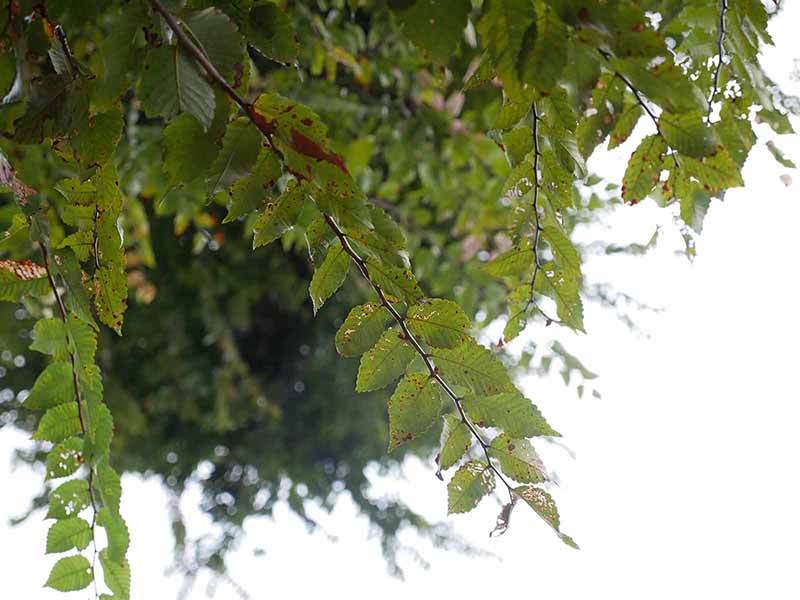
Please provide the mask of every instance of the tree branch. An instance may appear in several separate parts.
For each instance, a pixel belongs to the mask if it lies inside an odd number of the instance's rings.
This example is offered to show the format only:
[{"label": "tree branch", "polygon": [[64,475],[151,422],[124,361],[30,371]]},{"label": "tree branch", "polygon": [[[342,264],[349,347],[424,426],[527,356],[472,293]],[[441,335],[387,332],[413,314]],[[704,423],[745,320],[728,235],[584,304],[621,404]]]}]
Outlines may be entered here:
[{"label": "tree branch", "polygon": [[[513,501],[514,495],[514,488],[505,478],[492,461],[489,452],[490,445],[486,443],[466,414],[461,403],[461,399],[439,373],[429,354],[410,331],[404,318],[388,300],[382,289],[370,276],[366,263],[353,248],[346,234],[329,214],[323,213],[326,222],[341,243],[342,247],[356,265],[360,273],[373,289],[384,306],[399,326],[406,340],[422,359],[431,376],[441,387],[454,404],[463,422],[480,446],[486,458],[489,467],[506,487]],[[262,119],[257,119],[252,104],[245,101],[226,81],[208,59],[183,30],[177,20],[163,5],[160,0],[150,0],[155,11],[162,15],[167,23],[174,32],[178,42],[206,71],[211,79],[235,102],[242,108],[253,123],[270,142],[273,133]],[[271,148],[280,156],[280,151],[271,143]]]},{"label": "tree branch", "polygon": [[708,101],[709,105],[706,121],[710,125],[712,109],[712,102],[719,90],[719,80],[721,69],[723,64],[724,50],[724,42],[726,31],[725,15],[728,7],[727,0],[720,0],[719,22],[717,43],[718,55],[718,59],[714,74],[712,91]]}]

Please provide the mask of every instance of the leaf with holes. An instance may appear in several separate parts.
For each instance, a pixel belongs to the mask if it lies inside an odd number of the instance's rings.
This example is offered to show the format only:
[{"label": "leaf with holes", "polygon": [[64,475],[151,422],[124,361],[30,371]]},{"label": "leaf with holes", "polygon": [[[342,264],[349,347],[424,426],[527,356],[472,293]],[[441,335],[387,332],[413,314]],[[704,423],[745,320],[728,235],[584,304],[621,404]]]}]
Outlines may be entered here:
[{"label": "leaf with holes", "polygon": [[494,473],[485,462],[477,461],[470,461],[458,469],[447,486],[448,494],[448,514],[469,512],[476,507],[482,498],[492,492],[495,486],[495,478]]},{"label": "leaf with holes", "polygon": [[360,356],[376,343],[392,318],[386,308],[376,303],[363,304],[352,309],[337,332],[335,340],[337,350],[341,356],[348,357]]},{"label": "leaf with holes", "polygon": [[663,155],[666,150],[666,144],[661,136],[654,134],[644,138],[632,155],[623,177],[622,197],[628,202],[634,205],[648,195],[655,186],[659,180]]},{"label": "leaf with holes", "polygon": [[73,473],[80,467],[83,462],[83,439],[76,437],[69,437],[54,447],[48,454],[46,458],[46,479],[51,479],[65,477]]},{"label": "leaf with holes", "polygon": [[449,414],[443,416],[443,425],[440,438],[440,448],[437,460],[439,467],[439,471],[447,469],[455,465],[467,452],[472,444],[472,434],[467,426],[458,416]]},{"label": "leaf with holes", "polygon": [[64,519],[77,515],[85,508],[89,506],[90,500],[88,482],[83,479],[73,479],[62,484],[52,491],[48,500],[49,506],[48,511],[45,518]]},{"label": "leaf with holes", "polygon": [[467,340],[467,332],[471,325],[470,321],[460,306],[453,301],[441,299],[426,299],[422,303],[411,306],[406,315],[406,320],[409,328],[414,335],[433,347],[442,348],[452,348]]},{"label": "leaf with holes", "polygon": [[524,439],[515,439],[504,433],[496,437],[492,442],[489,450],[490,456],[498,461],[503,472],[509,477],[521,483],[542,483],[549,479],[543,464],[530,442]]},{"label": "leaf with holes", "polygon": [[664,112],[660,115],[659,120],[660,129],[668,145],[684,155],[700,158],[714,154],[717,148],[718,140],[713,129],[704,122],[704,115],[699,112],[672,114]]},{"label": "leaf with holes", "polygon": [[574,540],[560,531],[560,522],[558,510],[555,502],[551,495],[546,491],[532,485],[525,485],[514,488],[514,492],[521,498],[544,520],[554,529],[561,540],[566,544],[578,550],[578,547]]}]

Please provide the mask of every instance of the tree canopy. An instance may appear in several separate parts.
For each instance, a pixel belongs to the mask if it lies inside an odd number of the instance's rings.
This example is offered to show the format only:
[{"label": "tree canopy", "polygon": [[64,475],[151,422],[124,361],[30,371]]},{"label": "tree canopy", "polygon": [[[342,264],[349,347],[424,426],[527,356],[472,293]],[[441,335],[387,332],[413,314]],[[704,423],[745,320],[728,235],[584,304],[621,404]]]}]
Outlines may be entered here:
[{"label": "tree canopy", "polygon": [[[220,526],[221,537],[210,543],[187,540],[178,511],[174,516],[177,563],[189,574],[204,566],[223,571],[225,553],[250,515],[268,515],[280,500],[304,517],[307,499],[331,508],[340,493],[349,493],[380,534],[385,555],[394,570],[399,530],[410,526],[443,546],[461,543],[445,523],[431,523],[397,500],[371,496],[363,469],[372,462],[390,469],[408,452],[434,457],[450,514],[468,512],[492,492],[505,498],[493,534],[504,533],[517,504],[528,505],[568,546],[578,546],[560,527],[550,474],[535,450],[535,440],[561,436],[514,382],[519,371],[557,369],[584,394],[595,375],[560,343],[539,339],[514,358],[504,347],[534,322],[584,332],[584,302],[614,307],[622,296],[610,282],[586,282],[581,265],[590,253],[643,253],[651,244],[610,243],[574,235],[615,207],[628,209],[648,198],[674,214],[690,258],[707,209],[730,188],[743,185],[741,169],[755,143],[754,123],[766,123],[777,134],[792,133],[788,113],[800,114],[800,102],[778,90],[759,63],[759,50],[772,41],[767,28],[780,3],[755,0],[334,0],[275,2],[267,0],[105,0],[89,2],[13,0],[0,3],[0,134],[0,263],[2,422],[30,431],[41,444],[26,460],[44,465],[46,487],[32,505],[53,519],[45,550],[59,554],[46,585],[62,591],[105,586],[113,598],[129,598],[128,531],[120,509],[121,472],[157,473],[177,498],[191,480],[203,487],[204,508]],[[586,160],[602,145],[612,149],[637,139],[621,182],[607,181],[587,169]],[[486,340],[481,328],[501,318],[506,322],[501,339]],[[793,166],[771,140],[767,146],[781,165]]]}]

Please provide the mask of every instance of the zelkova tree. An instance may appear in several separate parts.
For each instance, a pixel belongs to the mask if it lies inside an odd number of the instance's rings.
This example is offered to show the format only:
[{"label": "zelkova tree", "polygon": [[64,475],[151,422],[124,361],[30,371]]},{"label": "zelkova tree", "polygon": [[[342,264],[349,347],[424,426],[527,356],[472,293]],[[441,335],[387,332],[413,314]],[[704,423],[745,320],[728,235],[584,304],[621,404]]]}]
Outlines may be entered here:
[{"label": "zelkova tree", "polygon": [[[442,422],[436,475],[446,478],[449,513],[468,512],[493,491],[505,498],[494,533],[503,533],[521,499],[568,545],[578,547],[561,529],[548,473],[530,439],[560,436],[513,382],[515,368],[501,348],[534,321],[584,331],[582,298],[614,304],[611,291],[585,283],[580,266],[587,247],[572,242],[572,231],[614,204],[634,205],[648,197],[675,213],[690,253],[711,200],[744,183],[739,172],[756,140],[752,123],[766,123],[778,134],[792,132],[786,112],[799,112],[797,100],[783,96],[759,65],[759,49],[772,42],[766,24],[781,6],[756,0],[434,0],[277,2],[254,0],[11,1],[2,3],[0,64],[3,191],[0,296],[37,321],[25,339],[41,372],[26,394],[18,396],[11,419],[42,442],[47,481],[48,553],[67,553],[54,564],[46,585],[63,591],[107,587],[115,598],[129,598],[128,531],[120,511],[121,479],[112,465],[145,470],[133,446],[156,429],[135,424],[164,399],[155,388],[196,390],[213,408],[213,432],[254,432],[285,409],[265,391],[254,366],[286,341],[281,338],[241,341],[264,298],[294,315],[303,310],[292,291],[307,270],[311,307],[327,326],[340,319],[324,315],[350,303],[331,344],[344,359],[358,360],[355,392],[388,391],[388,451],[399,451]],[[156,346],[193,335],[192,323],[203,325],[215,353],[205,365],[213,379],[180,383],[145,373]],[[624,143],[639,124],[646,133],[630,157],[620,189],[611,182],[601,192],[585,161],[606,139],[610,150]],[[405,522],[440,534],[413,513],[389,514],[355,495],[370,519],[395,532]],[[166,332],[148,328],[148,307],[157,293],[174,294]],[[335,479],[356,490],[365,480],[331,465],[327,478],[308,477],[322,497]],[[507,319],[501,342],[490,348],[476,341],[481,322],[499,317]],[[552,345],[541,366],[559,356],[569,373],[594,376],[560,345]],[[189,394],[159,426],[164,438],[182,433],[173,415],[196,409]],[[241,468],[218,481],[220,494],[251,476]],[[4,311],[3,345],[18,348],[10,311]],[[306,369],[345,370],[304,351]],[[605,252],[640,252],[643,247],[608,244]],[[127,369],[123,356],[139,349],[141,361]],[[187,245],[196,265],[168,245]],[[785,167],[791,164],[771,141],[767,146]],[[138,336],[126,342],[126,311]],[[235,264],[250,275],[237,280],[226,267]],[[217,447],[205,431],[197,445]],[[139,392],[149,395],[144,407],[136,407]],[[177,344],[159,356],[179,356]],[[238,241],[246,234],[253,255]]]}]

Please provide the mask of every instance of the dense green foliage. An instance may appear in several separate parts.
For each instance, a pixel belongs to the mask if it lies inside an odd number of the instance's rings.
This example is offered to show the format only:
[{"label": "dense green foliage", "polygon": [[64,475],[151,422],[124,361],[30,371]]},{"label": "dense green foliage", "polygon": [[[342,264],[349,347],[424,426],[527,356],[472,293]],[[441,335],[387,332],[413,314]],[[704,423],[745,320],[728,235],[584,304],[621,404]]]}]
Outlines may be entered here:
[{"label": "dense green foliage", "polygon": [[[516,365],[502,349],[534,320],[584,332],[584,300],[615,304],[612,291],[585,283],[581,264],[589,246],[573,242],[575,228],[596,220],[608,207],[651,199],[677,213],[689,255],[712,199],[743,182],[739,171],[756,141],[752,122],[767,122],[777,134],[792,132],[786,113],[799,103],[783,96],[759,66],[758,49],[769,42],[767,8],[758,0],[432,0],[277,2],[265,0],[147,0],[80,2],[2,2],[0,60],[2,159],[0,298],[4,301],[0,343],[17,368],[3,370],[2,422],[32,431],[42,450],[29,460],[45,462],[48,486],[34,506],[48,506],[47,553],[70,553],[56,562],[46,585],[72,591],[102,581],[115,598],[129,597],[128,532],[120,511],[120,471],[156,472],[177,496],[194,480],[204,489],[204,507],[221,526],[222,536],[185,559],[181,517],[174,516],[179,564],[190,574],[203,565],[222,570],[224,553],[248,515],[268,513],[282,499],[302,516],[307,498],[330,507],[345,490],[381,533],[386,556],[393,561],[398,530],[409,525],[444,545],[456,539],[396,501],[370,497],[364,469],[368,463],[395,464],[409,448],[426,456],[438,444],[438,476],[452,469],[446,491],[449,513],[467,513],[495,489],[507,497],[494,532],[503,533],[519,498],[550,525],[567,545],[577,546],[561,529],[548,473],[529,438],[560,436],[514,384]],[[586,161],[606,139],[613,150],[636,131],[643,132],[619,187],[587,172]],[[556,359],[564,376],[595,377],[559,343],[526,350],[521,364],[546,371]],[[490,347],[479,342],[480,326],[497,318],[507,319],[502,339]],[[642,252],[642,245],[600,244],[603,252]]]}]

